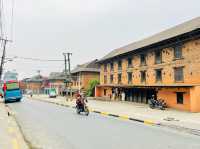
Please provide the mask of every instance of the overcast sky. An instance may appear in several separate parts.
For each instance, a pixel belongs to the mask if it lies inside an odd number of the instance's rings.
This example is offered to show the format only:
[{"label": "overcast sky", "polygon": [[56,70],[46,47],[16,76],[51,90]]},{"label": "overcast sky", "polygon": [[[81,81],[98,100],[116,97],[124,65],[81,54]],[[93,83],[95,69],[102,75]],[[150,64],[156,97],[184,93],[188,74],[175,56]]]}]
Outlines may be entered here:
[{"label": "overcast sky", "polygon": [[[14,14],[13,37],[13,42],[8,44],[7,51],[7,57],[18,56],[47,59],[63,59],[62,52],[72,52],[72,65],[73,67],[77,65],[94,59],[99,59],[112,50],[151,35],[178,24],[196,17],[200,16],[200,0],[125,0],[14,0]],[[50,72],[61,71],[64,69],[64,62],[41,62],[16,59],[12,62],[6,63],[5,67],[7,71],[15,69],[20,74],[20,78],[27,77],[37,74],[36,70],[41,70],[42,74],[46,75]],[[10,23],[8,23],[11,16],[11,0],[4,0],[4,7],[8,9],[5,15],[7,20],[6,24],[8,37],[12,38],[10,31]]]}]

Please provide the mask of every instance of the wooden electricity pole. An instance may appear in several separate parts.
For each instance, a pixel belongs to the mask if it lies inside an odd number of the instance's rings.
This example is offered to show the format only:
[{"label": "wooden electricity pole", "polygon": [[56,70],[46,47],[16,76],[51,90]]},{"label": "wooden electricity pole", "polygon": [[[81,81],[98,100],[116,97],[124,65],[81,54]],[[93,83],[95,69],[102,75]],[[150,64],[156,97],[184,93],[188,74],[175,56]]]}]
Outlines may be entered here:
[{"label": "wooden electricity pole", "polygon": [[12,42],[10,40],[4,39],[0,39],[1,42],[2,40],[3,44],[3,53],[1,58],[0,71],[0,81],[2,79],[3,69],[4,64],[6,55],[6,46],[7,42]]}]

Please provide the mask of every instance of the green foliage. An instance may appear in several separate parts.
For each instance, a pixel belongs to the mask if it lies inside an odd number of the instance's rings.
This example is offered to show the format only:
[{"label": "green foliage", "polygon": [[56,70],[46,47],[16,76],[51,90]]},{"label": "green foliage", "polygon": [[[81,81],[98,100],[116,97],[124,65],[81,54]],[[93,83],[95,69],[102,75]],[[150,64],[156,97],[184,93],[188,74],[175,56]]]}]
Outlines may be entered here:
[{"label": "green foliage", "polygon": [[87,90],[87,96],[93,96],[94,90],[95,90],[95,86],[99,84],[99,81],[97,80],[90,80],[88,89]]}]

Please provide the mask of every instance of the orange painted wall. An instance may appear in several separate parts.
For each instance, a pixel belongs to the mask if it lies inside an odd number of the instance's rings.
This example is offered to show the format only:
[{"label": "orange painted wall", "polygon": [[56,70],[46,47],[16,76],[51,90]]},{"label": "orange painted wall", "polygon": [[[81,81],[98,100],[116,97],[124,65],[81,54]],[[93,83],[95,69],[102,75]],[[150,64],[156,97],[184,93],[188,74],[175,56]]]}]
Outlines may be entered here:
[{"label": "orange painted wall", "polygon": [[[160,98],[164,100],[165,100],[165,103],[166,101],[168,107],[180,110],[190,111],[191,106],[189,105],[191,105],[190,90],[189,88],[180,88],[172,89],[168,88],[164,88],[160,90],[159,89],[157,96],[158,100]],[[184,95],[184,103],[182,104],[177,104],[176,93],[177,92],[185,92]]]},{"label": "orange painted wall", "polygon": [[[112,93],[112,88],[110,87],[96,87],[95,93],[95,97],[110,97],[110,96]],[[104,90],[106,90],[106,95],[104,95]]]},{"label": "orange painted wall", "polygon": [[101,92],[102,94],[101,87],[97,87],[96,85],[95,90],[95,97],[101,97]]},{"label": "orange painted wall", "polygon": [[191,102],[191,112],[200,112],[200,86],[196,86],[194,87],[190,90]]}]

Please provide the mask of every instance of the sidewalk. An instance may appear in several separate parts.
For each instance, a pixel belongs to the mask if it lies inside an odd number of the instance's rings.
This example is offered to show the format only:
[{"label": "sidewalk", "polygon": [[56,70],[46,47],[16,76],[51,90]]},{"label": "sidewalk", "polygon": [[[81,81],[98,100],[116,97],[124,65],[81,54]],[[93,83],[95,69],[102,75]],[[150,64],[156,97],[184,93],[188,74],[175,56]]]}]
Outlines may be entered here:
[{"label": "sidewalk", "polygon": [[[92,98],[89,98],[88,107],[94,110],[95,110],[103,112],[110,113],[118,115],[123,115],[137,119],[144,120],[154,121],[155,122],[168,127],[175,128],[182,130],[182,129],[186,129],[194,130],[200,133],[200,113],[192,113],[183,111],[179,111],[171,109],[164,110],[164,111],[157,109],[152,109],[147,106],[149,105],[129,102],[104,101],[92,100]],[[68,101],[63,97],[58,97],[55,99],[51,99],[46,95],[36,95],[32,98],[42,99],[47,101],[56,102],[62,104],[73,106],[75,106],[75,101]]]},{"label": "sidewalk", "polygon": [[16,123],[12,116],[8,116],[7,109],[7,108],[4,103],[3,104],[1,99],[0,102],[0,149],[28,149],[28,148],[24,140]]}]

